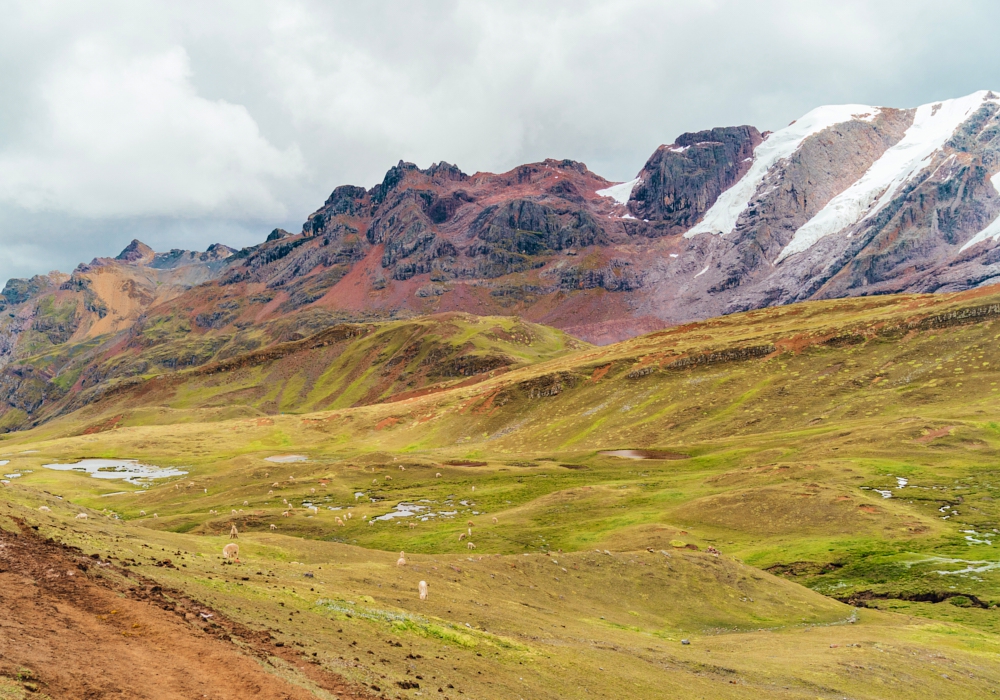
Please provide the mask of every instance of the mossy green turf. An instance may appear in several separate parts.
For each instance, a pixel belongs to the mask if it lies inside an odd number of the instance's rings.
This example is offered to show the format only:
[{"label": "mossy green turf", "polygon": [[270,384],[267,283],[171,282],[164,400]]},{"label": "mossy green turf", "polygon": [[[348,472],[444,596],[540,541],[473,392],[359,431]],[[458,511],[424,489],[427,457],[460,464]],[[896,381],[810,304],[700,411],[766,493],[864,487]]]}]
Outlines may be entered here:
[{"label": "mossy green turf", "polygon": [[[1000,561],[997,551],[999,326],[988,313],[951,327],[924,321],[998,300],[981,292],[949,297],[901,297],[821,302],[724,317],[603,348],[590,348],[405,400],[298,415],[223,415],[215,408],[98,405],[0,442],[0,450],[22,474],[4,492],[13,510],[48,502],[55,515],[33,517],[60,537],[124,557],[143,544],[182,553],[187,567],[142,569],[249,619],[262,616],[336,668],[367,681],[403,677],[407,660],[384,657],[388,638],[422,650],[420,668],[482,697],[559,697],[569,673],[585,673],[590,692],[600,697],[663,697],[745,697],[752,687],[773,697],[979,697],[998,680]],[[189,470],[188,476],[143,488],[40,468],[51,459],[128,457]],[[249,562],[238,577],[216,555],[235,521]],[[607,449],[671,450],[679,459],[630,460],[600,454]],[[84,526],[67,519],[81,507],[125,519]],[[402,503],[421,505],[430,513],[367,523]],[[861,600],[890,612],[863,609],[856,624],[822,627],[849,619],[852,609],[834,600]],[[365,662],[349,643],[365,635],[381,644]],[[83,428],[118,412],[115,430],[82,435]],[[415,597],[415,583],[424,576],[437,592],[424,607]],[[307,463],[272,464],[263,457],[291,452],[309,456]],[[289,627],[277,601],[303,611]],[[305,580],[293,560],[316,567],[316,580]],[[393,566],[400,549],[412,559],[405,570]],[[690,648],[678,646],[680,634],[697,639]]]}]

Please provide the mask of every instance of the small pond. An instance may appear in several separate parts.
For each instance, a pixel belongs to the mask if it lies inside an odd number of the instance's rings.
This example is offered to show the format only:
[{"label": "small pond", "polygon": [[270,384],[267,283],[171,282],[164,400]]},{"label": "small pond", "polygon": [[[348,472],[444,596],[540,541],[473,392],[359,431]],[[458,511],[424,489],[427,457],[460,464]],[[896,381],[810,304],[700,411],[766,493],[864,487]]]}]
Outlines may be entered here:
[{"label": "small pond", "polygon": [[185,475],[188,472],[174,468],[163,468],[140,463],[136,460],[90,459],[85,459],[75,463],[56,463],[43,465],[44,468],[62,471],[78,471],[87,473],[96,478],[105,479],[122,479],[130,483],[137,484],[144,480],[159,479]]},{"label": "small pond", "polygon": [[417,515],[422,511],[428,510],[428,507],[409,503],[399,503],[393,511],[377,517],[373,517],[372,520],[379,521],[387,521],[396,518]]}]

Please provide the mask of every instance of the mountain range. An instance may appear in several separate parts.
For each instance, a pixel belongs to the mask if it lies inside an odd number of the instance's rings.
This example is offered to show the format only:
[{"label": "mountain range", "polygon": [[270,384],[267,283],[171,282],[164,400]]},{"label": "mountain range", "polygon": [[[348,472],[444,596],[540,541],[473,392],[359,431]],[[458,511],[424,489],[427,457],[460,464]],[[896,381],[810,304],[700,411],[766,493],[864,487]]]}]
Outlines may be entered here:
[{"label": "mountain range", "polygon": [[[203,253],[177,250],[159,254],[135,240],[116,258],[99,258],[71,272],[8,281],[0,297],[0,425],[8,429],[36,423],[68,396],[119,380],[225,361],[278,344],[299,341],[340,324],[360,324],[455,312],[483,316],[512,316],[553,327],[589,343],[606,344],[670,326],[735,312],[808,300],[905,292],[961,291],[1000,280],[1000,95],[983,90],[965,97],[904,109],[858,105],[820,106],[781,130],[763,133],[749,125],[687,133],[656,149],[631,182],[613,184],[572,160],[544,160],[500,174],[468,174],[443,161],[426,169],[401,161],[374,187],[339,186],[296,234],[275,228],[263,243],[238,251],[216,244]],[[499,356],[475,344],[447,356]],[[510,366],[514,361],[500,360],[482,366]]]}]

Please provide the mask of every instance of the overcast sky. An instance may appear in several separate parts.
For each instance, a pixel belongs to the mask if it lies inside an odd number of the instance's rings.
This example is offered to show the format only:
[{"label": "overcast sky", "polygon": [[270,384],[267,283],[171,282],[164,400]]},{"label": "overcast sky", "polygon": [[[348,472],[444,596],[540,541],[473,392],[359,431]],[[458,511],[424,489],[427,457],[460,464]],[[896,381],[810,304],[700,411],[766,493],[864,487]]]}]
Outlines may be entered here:
[{"label": "overcast sky", "polygon": [[653,150],[685,131],[749,122],[762,130],[779,128],[817,105],[850,102],[906,107],[1000,86],[996,31],[1000,26],[1000,4],[991,0],[815,2],[691,0],[352,2],[188,2],[0,0],[0,282],[115,254],[135,236],[161,251],[177,247],[201,250],[216,241],[237,247],[259,243],[276,225],[295,231],[337,184],[373,185],[401,158],[424,167],[443,159],[469,172],[499,171],[548,157],[579,159],[610,180],[631,180]]}]

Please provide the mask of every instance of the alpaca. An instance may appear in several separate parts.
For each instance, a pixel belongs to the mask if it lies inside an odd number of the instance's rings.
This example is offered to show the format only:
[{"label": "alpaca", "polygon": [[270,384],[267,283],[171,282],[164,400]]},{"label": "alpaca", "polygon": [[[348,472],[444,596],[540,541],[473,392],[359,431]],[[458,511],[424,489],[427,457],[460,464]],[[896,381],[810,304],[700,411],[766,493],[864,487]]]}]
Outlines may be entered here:
[{"label": "alpaca", "polygon": [[231,559],[239,563],[239,547],[236,543],[231,543],[224,546],[223,551],[223,559]]}]

